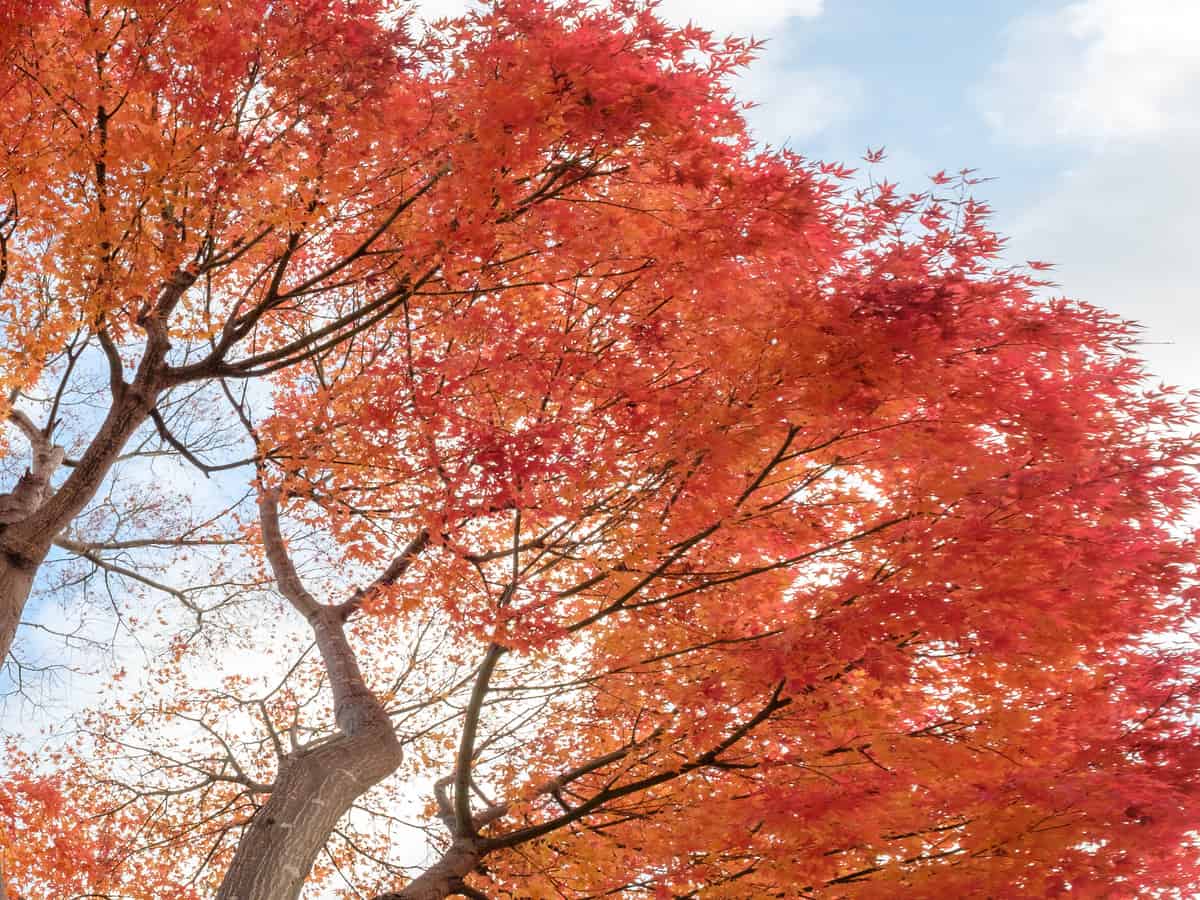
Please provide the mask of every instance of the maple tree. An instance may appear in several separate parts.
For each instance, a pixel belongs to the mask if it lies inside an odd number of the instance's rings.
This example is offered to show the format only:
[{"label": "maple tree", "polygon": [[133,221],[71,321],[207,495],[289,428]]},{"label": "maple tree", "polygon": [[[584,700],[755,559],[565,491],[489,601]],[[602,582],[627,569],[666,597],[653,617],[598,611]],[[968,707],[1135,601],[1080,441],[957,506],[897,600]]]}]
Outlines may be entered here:
[{"label": "maple tree", "polygon": [[[0,6],[2,360],[12,488],[0,498],[0,645],[21,677],[19,623],[32,597],[110,603],[119,630],[167,645],[149,673],[78,715],[70,745],[36,755],[14,743],[0,811],[8,896],[290,898],[327,892],[386,900],[461,897],[1182,896],[1197,880],[1196,545],[1184,522],[1198,499],[1191,399],[1146,385],[1131,325],[1086,304],[1042,297],[1039,264],[1009,269],[965,172],[908,195],[885,182],[857,188],[850,170],[755,146],[727,81],[757,45],[667,26],[644,4],[505,0],[428,32],[382,2],[59,2]],[[217,509],[172,493],[157,460],[179,460],[217,486]],[[238,648],[255,653],[265,672],[220,671]]]}]

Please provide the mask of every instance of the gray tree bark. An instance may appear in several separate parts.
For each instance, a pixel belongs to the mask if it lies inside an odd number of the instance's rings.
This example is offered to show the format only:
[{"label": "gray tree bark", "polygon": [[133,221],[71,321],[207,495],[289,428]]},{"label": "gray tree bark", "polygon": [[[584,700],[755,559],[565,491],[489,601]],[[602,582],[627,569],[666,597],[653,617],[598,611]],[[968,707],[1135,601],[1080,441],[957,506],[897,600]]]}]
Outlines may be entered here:
[{"label": "gray tree bark", "polygon": [[[248,824],[217,895],[217,900],[296,900],[318,854],[338,822],[357,798],[397,769],[403,760],[401,747],[385,708],[365,683],[343,628],[347,607],[318,603],[303,585],[286,550],[278,522],[278,499],[274,491],[265,491],[259,501],[264,548],[281,594],[309,621],[331,685],[339,734],[333,739],[305,747],[283,759],[269,799]],[[393,579],[403,572],[404,565],[391,565],[384,577]]]},{"label": "gray tree bark", "polygon": [[[49,439],[37,431],[38,441],[47,447],[33,446],[34,465],[13,490],[0,496],[0,660],[8,654],[36,574],[55,539],[95,495],[129,438],[147,420],[158,391],[134,394],[129,387],[125,393],[117,398],[87,451],[62,486],[55,490],[50,488],[50,479],[63,459],[62,448],[49,447]],[[18,414],[9,417],[18,422]]]},{"label": "gray tree bark", "polygon": [[244,833],[217,896],[218,900],[291,900],[298,896],[317,856],[337,824],[360,795],[396,770],[402,761],[402,751],[389,722],[373,723],[352,736],[345,734],[287,757],[281,767],[267,803],[257,812]]}]

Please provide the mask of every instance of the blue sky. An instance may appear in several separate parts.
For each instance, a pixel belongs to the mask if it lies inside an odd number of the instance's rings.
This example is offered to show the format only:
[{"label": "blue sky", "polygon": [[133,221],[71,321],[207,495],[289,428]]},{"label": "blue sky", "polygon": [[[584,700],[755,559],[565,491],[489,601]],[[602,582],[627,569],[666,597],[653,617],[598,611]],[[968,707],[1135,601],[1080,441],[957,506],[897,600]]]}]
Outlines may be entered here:
[{"label": "blue sky", "polygon": [[[1172,383],[1200,389],[1200,314],[1196,303],[1200,269],[1195,243],[1200,219],[1200,0],[716,0],[662,0],[663,16],[680,24],[692,20],[719,33],[753,34],[769,41],[760,62],[741,79],[739,91],[762,105],[750,115],[759,136],[813,158],[857,162],[867,147],[887,146],[888,158],[877,173],[914,191],[926,187],[925,176],[942,169],[975,168],[992,179],[976,193],[994,206],[997,227],[1010,237],[1011,261],[1052,260],[1062,291],[1146,324],[1144,352],[1153,371]],[[431,18],[464,10],[467,0],[415,0],[422,14]]]},{"label": "blue sky", "polygon": [[1104,306],[1146,325],[1144,353],[1155,373],[1175,384],[1200,388],[1200,314],[1196,305],[1200,266],[1194,245],[1200,222],[1200,3],[1189,0],[1092,0],[1023,2],[923,0],[770,0],[749,6],[775,13],[758,21],[702,0],[667,0],[667,14],[704,23],[710,5],[718,26],[746,27],[770,41],[758,67],[743,78],[746,93],[763,104],[751,116],[759,133],[809,156],[855,161],[868,145],[888,147],[881,175],[921,190],[923,177],[938,170],[971,167],[994,179],[976,190],[996,208],[996,224],[1010,239],[1012,261],[1034,258],[1055,262],[1062,292]]}]

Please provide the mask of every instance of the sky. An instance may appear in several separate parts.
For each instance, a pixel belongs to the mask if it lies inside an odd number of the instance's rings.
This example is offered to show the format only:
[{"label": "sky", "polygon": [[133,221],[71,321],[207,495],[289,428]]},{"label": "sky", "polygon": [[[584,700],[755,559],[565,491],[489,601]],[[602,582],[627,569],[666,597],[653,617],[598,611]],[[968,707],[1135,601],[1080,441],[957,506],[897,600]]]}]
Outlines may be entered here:
[{"label": "sky", "polygon": [[[738,92],[760,104],[749,116],[758,137],[811,158],[858,163],[867,147],[885,146],[888,158],[874,173],[910,190],[924,190],[930,173],[971,167],[992,180],[977,187],[976,196],[994,206],[996,228],[1010,238],[1008,261],[1053,261],[1061,293],[1107,308],[1145,325],[1143,352],[1153,373],[1171,384],[1200,389],[1199,252],[1193,247],[1200,232],[1200,0],[696,0],[664,0],[660,11],[670,20],[767,40],[761,60],[739,80]],[[416,4],[430,18],[464,10],[467,0],[429,0]]]}]

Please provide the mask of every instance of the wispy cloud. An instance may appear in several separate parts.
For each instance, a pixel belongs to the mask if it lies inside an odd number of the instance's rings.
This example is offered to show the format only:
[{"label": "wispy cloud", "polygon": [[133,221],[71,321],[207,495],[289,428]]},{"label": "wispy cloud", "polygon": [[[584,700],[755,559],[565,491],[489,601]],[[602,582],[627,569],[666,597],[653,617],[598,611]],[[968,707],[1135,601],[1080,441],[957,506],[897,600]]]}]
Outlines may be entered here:
[{"label": "wispy cloud", "polygon": [[1058,262],[1058,277],[1070,293],[1142,322],[1147,328],[1146,355],[1155,371],[1177,383],[1197,385],[1194,347],[1200,339],[1200,295],[1196,287],[1193,236],[1200,227],[1200,212],[1194,198],[1200,195],[1200,102],[1200,4],[1163,0],[1085,0],[1020,18],[1011,25],[1005,50],[976,96],[981,112],[1000,142],[1069,161],[1049,190],[1034,200],[1010,226],[1016,251]]},{"label": "wispy cloud", "polygon": [[719,35],[767,37],[785,25],[791,19],[814,18],[823,12],[823,0],[745,0],[739,3],[728,0],[664,0],[659,8],[660,14],[667,20],[677,24],[685,24],[690,21]]},{"label": "wispy cloud", "polygon": [[860,107],[864,88],[860,79],[846,71],[835,67],[808,67],[792,68],[787,65],[788,57],[783,47],[769,47],[763,57],[741,77],[735,87],[740,98],[756,103],[749,115],[751,125],[758,136],[776,146],[788,146],[803,152],[805,142],[819,134],[838,127],[849,121]]},{"label": "wispy cloud", "polygon": [[1087,0],[1022,17],[1011,26],[1004,55],[995,65],[979,96],[987,120],[1005,138],[1019,143],[1156,141],[1172,135],[1200,134],[1200,4],[1166,0]]}]

